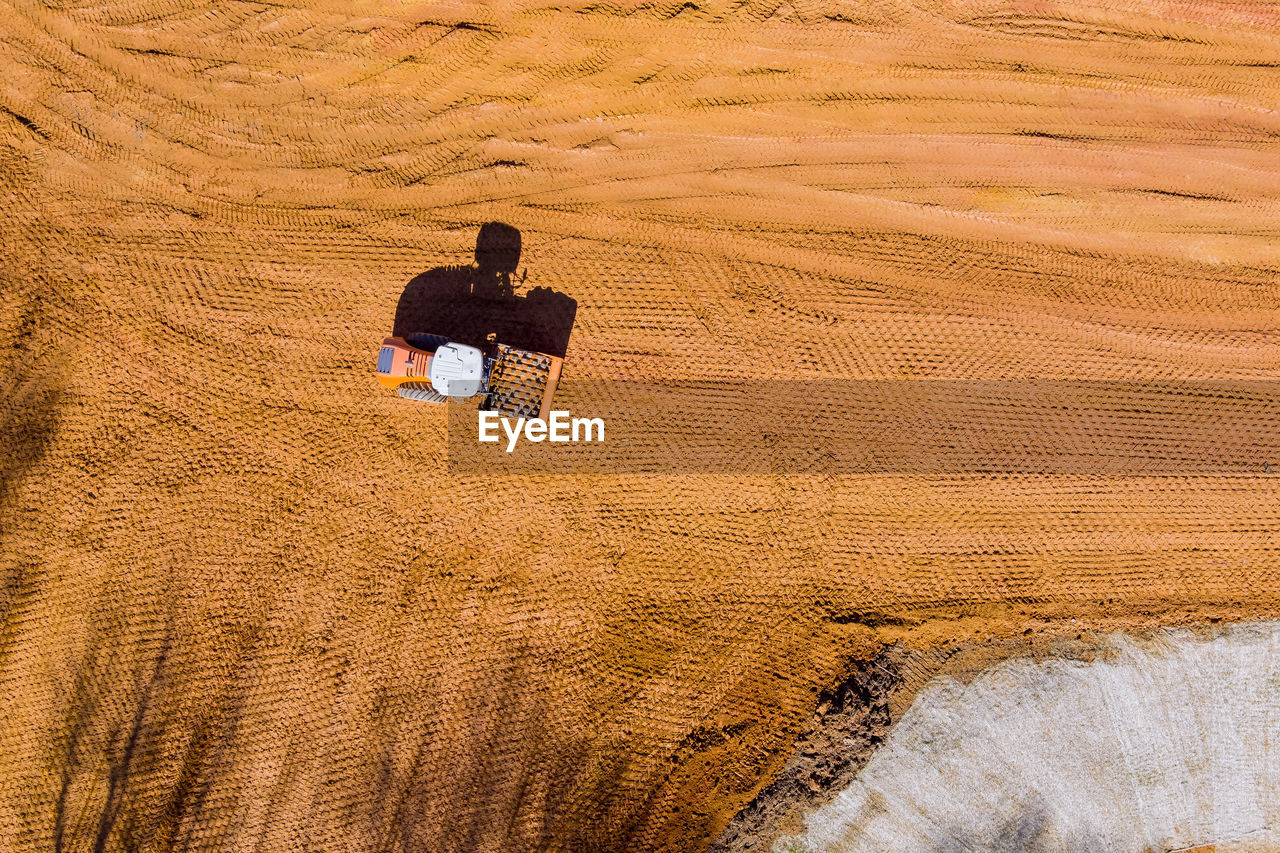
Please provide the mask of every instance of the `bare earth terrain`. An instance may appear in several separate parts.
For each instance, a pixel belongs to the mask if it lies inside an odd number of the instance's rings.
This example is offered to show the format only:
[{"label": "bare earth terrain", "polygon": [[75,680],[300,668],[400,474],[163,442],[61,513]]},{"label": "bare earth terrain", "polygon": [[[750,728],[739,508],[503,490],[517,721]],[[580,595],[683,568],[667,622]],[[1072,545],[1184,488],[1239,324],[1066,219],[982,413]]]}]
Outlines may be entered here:
[{"label": "bare earth terrain", "polygon": [[[1090,851],[1166,851],[1170,853],[1267,853],[1280,847],[1272,742],[1280,696],[1275,622],[1237,624],[1194,633],[1181,628],[1096,638],[1092,656],[1082,659],[1006,660],[967,681],[938,677],[920,692],[853,781],[836,785],[835,795],[770,845],[767,824],[724,850],[770,850],[774,853],[880,853],[885,850],[1086,853]],[[867,685],[874,697],[887,684]]]},{"label": "bare earth terrain", "polygon": [[479,225],[501,220],[523,232],[520,288],[550,287],[578,301],[564,379],[1274,379],[1280,376],[1280,28],[1273,7],[1244,3],[586,2],[50,3],[0,2],[0,848],[18,850],[702,850],[783,766],[820,698],[892,642],[922,649],[998,637],[1276,615],[1280,468],[1180,476],[720,473],[522,475],[449,473],[444,411],[400,400],[373,382],[373,361],[406,284],[425,269],[470,262]]}]

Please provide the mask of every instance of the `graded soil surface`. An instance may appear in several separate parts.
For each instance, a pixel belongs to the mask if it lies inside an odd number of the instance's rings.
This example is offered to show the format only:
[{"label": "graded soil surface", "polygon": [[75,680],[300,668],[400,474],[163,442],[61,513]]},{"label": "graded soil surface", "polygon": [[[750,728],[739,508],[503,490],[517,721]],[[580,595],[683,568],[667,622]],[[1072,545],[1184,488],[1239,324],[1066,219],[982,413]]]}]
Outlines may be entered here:
[{"label": "graded soil surface", "polygon": [[399,399],[373,381],[374,360],[410,281],[471,263],[480,225],[502,221],[522,234],[516,293],[548,288],[577,302],[562,381],[712,379],[770,388],[769,380],[1274,380],[1280,368],[1279,14],[1260,3],[613,2],[122,3],[0,3],[0,847],[15,850],[702,850],[782,767],[821,695],[895,641],[921,648],[1064,625],[1141,626],[1276,613],[1280,466],[1177,474],[825,473],[820,464],[759,471],[515,475],[450,469],[444,410]]}]

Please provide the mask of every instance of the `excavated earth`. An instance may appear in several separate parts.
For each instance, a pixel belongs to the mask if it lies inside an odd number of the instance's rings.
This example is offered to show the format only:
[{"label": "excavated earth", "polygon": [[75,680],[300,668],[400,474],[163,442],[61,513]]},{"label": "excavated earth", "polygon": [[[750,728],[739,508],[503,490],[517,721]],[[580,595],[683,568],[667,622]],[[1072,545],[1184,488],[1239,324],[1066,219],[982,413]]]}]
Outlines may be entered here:
[{"label": "excavated earth", "polygon": [[[768,390],[774,380],[1270,381],[1280,372],[1280,169],[1280,12],[1262,4],[710,0],[506,2],[25,2],[0,1],[0,810],[0,848],[16,850],[704,850],[765,786],[795,777],[794,741],[892,646],[915,650],[921,684],[938,650],[1085,631],[1275,616],[1280,482],[1269,464],[1156,475],[969,471],[668,468],[564,474],[451,467],[445,411],[400,400],[373,382],[373,361],[407,283],[426,270],[469,264],[480,224],[503,221],[522,232],[519,291],[545,286],[577,300],[564,383],[707,378]],[[816,766],[817,775],[846,783],[849,767]],[[689,429],[714,421],[694,404]]]}]

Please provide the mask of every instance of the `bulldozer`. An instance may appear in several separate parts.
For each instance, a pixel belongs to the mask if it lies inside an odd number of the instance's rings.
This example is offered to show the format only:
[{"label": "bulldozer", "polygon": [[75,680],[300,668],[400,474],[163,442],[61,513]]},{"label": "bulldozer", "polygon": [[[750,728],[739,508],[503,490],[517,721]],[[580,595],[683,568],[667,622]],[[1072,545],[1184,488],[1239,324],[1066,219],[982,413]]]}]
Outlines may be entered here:
[{"label": "bulldozer", "polygon": [[377,380],[404,398],[421,402],[436,403],[480,397],[479,410],[495,412],[505,417],[547,420],[563,362],[559,357],[492,342],[483,349],[451,341],[445,337],[428,334],[411,334],[404,337],[388,337],[383,340],[377,360]]}]

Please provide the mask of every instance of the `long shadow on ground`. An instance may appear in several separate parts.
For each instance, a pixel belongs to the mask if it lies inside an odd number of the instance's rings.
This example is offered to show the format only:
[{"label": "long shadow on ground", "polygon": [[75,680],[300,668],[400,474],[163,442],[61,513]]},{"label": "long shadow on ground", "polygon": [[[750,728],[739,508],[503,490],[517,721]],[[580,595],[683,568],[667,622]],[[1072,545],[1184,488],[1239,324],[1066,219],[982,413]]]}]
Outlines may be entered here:
[{"label": "long shadow on ground", "polygon": [[492,341],[564,358],[578,307],[576,301],[565,294],[546,288],[533,288],[522,294],[517,293],[511,277],[519,263],[521,243],[520,232],[510,225],[494,222],[483,225],[478,235],[474,266],[440,266],[420,274],[407,283],[397,306],[393,335],[400,337],[416,334],[434,335],[479,348]]}]

